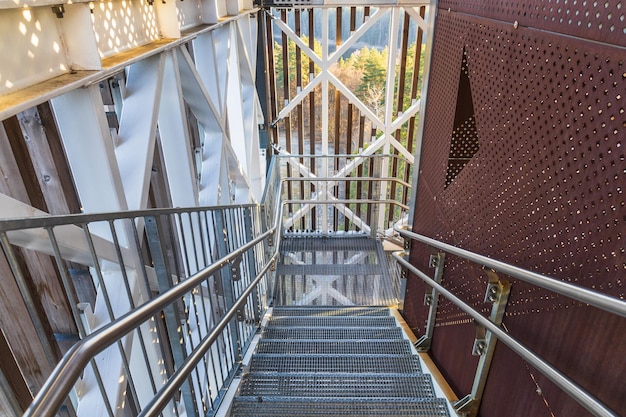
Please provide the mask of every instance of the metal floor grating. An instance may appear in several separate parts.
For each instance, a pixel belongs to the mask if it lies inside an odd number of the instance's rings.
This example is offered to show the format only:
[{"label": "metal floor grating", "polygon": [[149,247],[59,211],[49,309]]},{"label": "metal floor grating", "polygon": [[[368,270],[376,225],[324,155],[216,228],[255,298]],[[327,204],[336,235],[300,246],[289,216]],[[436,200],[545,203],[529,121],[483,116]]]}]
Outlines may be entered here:
[{"label": "metal floor grating", "polygon": [[347,307],[309,306],[305,307],[274,307],[245,370],[235,398],[229,410],[229,417],[331,416],[354,417],[385,416],[450,417],[446,399],[436,398],[432,377],[422,373],[421,362],[389,308],[365,306]]},{"label": "metal floor grating", "polygon": [[371,398],[365,399],[311,399],[289,398],[241,397],[234,400],[232,416],[279,417],[292,417],[296,415],[300,417],[314,417],[338,415],[345,417],[368,417],[377,416],[400,417],[449,417],[446,401],[438,398],[430,399],[394,399],[388,398],[376,400]]},{"label": "metal floor grating", "polygon": [[269,327],[264,329],[262,334],[263,338],[272,339],[307,339],[311,340],[316,339],[356,339],[360,340],[377,339],[391,339],[402,338],[402,330],[397,327],[359,328],[323,327],[312,328],[308,327]]},{"label": "metal floor grating", "polygon": [[272,317],[281,317],[285,316],[289,317],[300,316],[329,317],[333,317],[340,316],[344,317],[351,316],[357,316],[361,317],[365,316],[369,317],[376,316],[389,316],[389,309],[385,307],[353,307],[341,308],[326,306],[320,307],[274,307],[272,313]]},{"label": "metal floor grating", "polygon": [[357,252],[363,251],[376,252],[378,243],[376,239],[360,237],[308,237],[284,237],[281,243],[281,251],[286,252],[321,252],[325,251],[330,252],[348,251]]},{"label": "metal floor grating", "polygon": [[421,366],[418,357],[413,355],[347,355],[343,354],[333,355],[308,355],[254,354],[250,362],[250,372],[307,372],[344,373],[348,372],[357,373],[416,373],[421,372]]},{"label": "metal floor grating", "polygon": [[271,317],[267,326],[289,327],[287,326],[308,327],[355,327],[359,328],[374,327],[391,327],[395,325],[395,319],[392,317]]},{"label": "metal floor grating", "polygon": [[284,396],[307,397],[358,397],[421,398],[434,397],[434,390],[430,375],[382,374],[334,374],[330,375],[289,373],[265,374],[250,373],[244,376],[241,387],[240,394],[246,396]]},{"label": "metal floor grating", "polygon": [[281,255],[277,266],[274,290],[274,306],[340,306],[357,305],[383,306],[398,305],[397,291],[399,286],[393,284],[386,256],[380,241],[375,239],[360,237],[337,238],[333,237],[287,237],[282,240],[280,251]]},{"label": "metal floor grating", "polygon": [[313,340],[290,341],[288,340],[270,340],[264,339],[259,342],[256,353],[261,354],[338,354],[352,354],[367,355],[386,354],[407,355],[411,354],[411,349],[409,341],[405,340],[384,340],[370,341],[348,340],[321,341]]}]

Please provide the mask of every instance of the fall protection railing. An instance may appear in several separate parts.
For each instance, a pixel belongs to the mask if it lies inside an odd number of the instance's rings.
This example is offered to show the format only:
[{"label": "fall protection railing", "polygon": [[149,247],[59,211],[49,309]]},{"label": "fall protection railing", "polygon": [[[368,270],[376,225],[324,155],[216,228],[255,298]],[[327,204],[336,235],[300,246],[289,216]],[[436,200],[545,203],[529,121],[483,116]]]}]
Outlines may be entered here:
[{"label": "fall protection railing", "polygon": [[274,157],[268,173],[268,185],[267,192],[274,196],[280,189],[280,200],[269,199],[269,201],[280,201],[284,206],[282,224],[287,231],[330,234],[345,232],[368,234],[374,237],[381,237],[392,234],[394,225],[405,224],[409,207],[406,205],[411,186],[403,180],[387,176],[391,166],[400,166],[400,170],[408,169],[409,163],[399,155],[377,154],[370,155],[354,154],[321,156],[317,155],[292,155],[277,149],[278,155]]},{"label": "fall protection railing", "polygon": [[[82,415],[115,417],[124,407],[135,415],[194,416],[212,414],[217,408],[240,365],[242,356],[255,333],[268,303],[269,271],[277,256],[269,241],[276,227],[264,228],[259,204],[223,207],[149,210],[119,213],[37,217],[0,221],[0,241],[52,367],[57,363],[52,342],[46,338],[42,319],[37,315],[32,294],[17,255],[18,247],[36,250],[53,256],[78,332],[78,342],[63,356],[27,411],[25,416]],[[74,285],[74,270],[82,268],[93,284],[94,297],[90,299]]]},{"label": "fall protection railing", "polygon": [[[362,209],[371,224],[350,218],[351,231],[381,236],[386,232],[377,219],[392,218],[390,226],[401,221],[408,207],[401,202],[387,199],[381,184],[393,182],[408,189],[409,185],[399,180],[384,177],[379,173],[393,155],[347,156],[307,158],[337,171],[367,163],[362,177],[343,178],[328,170],[326,176],[304,177],[301,165],[297,175],[289,176],[295,156],[273,158],[262,204],[206,208],[162,209],[119,213],[52,216],[0,221],[0,240],[40,336],[54,370],[24,416],[78,415],[114,417],[122,407],[139,416],[213,415],[240,366],[242,356],[257,329],[268,302],[268,290],[271,286],[270,268],[276,258],[284,223],[293,218],[292,206],[302,207],[311,202],[291,196],[287,184],[309,182],[327,194],[312,197],[316,205],[332,207],[345,215],[351,203],[355,213]],[[34,299],[15,253],[15,245],[53,255],[78,332],[77,342],[59,362],[45,336],[44,326],[34,307]],[[342,200],[328,192],[343,181],[361,181],[369,186],[362,199],[348,193]],[[73,280],[78,265],[93,282],[95,298],[77,293]],[[322,228],[324,233],[332,233],[332,227]]]},{"label": "fall protection railing", "polygon": [[[454,404],[460,415],[475,416],[478,410],[495,345],[496,339],[504,343],[531,365],[595,416],[610,417],[617,417],[617,414],[538,355],[511,336],[500,326],[504,313],[504,309],[510,288],[510,283],[498,280],[497,272],[557,293],[626,318],[626,302],[610,296],[533,272],[465,250],[407,230],[397,226],[396,231],[407,241],[416,241],[434,249],[438,254],[432,255],[429,264],[436,270],[432,278],[405,260],[406,252],[396,252],[392,255],[400,265],[421,279],[433,289],[431,294],[425,295],[430,309],[426,333],[417,343],[418,350],[422,344],[428,348],[433,329],[438,295],[443,295],[475,320],[479,330],[473,349],[473,354],[481,356],[477,369],[472,392]],[[486,268],[489,278],[484,301],[493,303],[491,316],[487,318],[441,285],[445,254],[450,254],[463,258]]]}]

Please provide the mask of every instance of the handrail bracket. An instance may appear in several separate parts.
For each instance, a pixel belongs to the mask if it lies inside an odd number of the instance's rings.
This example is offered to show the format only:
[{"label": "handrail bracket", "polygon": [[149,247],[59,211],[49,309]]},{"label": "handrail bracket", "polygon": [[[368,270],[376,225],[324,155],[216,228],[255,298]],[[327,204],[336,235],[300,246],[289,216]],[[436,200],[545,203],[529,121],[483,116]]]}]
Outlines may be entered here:
[{"label": "handrail bracket", "polygon": [[[475,417],[479,409],[486,383],[497,341],[496,337],[482,325],[476,324],[476,336],[472,348],[472,355],[480,356],[475,375],[471,393],[452,404],[454,408],[460,416],[469,417]],[[492,304],[490,319],[495,325],[500,326],[503,320],[510,292],[511,285],[508,281],[500,280],[497,273],[492,269],[484,267],[488,279],[486,287],[484,302]]]},{"label": "handrail bracket", "polygon": [[[429,311],[425,333],[418,340],[414,345],[418,351],[425,352],[430,349],[435,326],[439,297],[439,293],[435,288],[431,288],[429,292],[428,289],[424,296],[424,305],[428,307]],[[435,252],[430,254],[429,263],[429,267],[436,270],[433,278],[437,283],[441,284],[445,265],[445,252]]]}]

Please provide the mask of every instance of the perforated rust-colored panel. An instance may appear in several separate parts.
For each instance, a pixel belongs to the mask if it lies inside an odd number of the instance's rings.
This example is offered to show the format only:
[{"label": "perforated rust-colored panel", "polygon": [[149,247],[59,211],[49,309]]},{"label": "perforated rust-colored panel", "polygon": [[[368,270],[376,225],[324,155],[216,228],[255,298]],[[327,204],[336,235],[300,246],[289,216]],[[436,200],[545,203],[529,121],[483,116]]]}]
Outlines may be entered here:
[{"label": "perforated rust-colored panel", "polygon": [[[562,1],[558,2],[441,1],[437,21],[415,218],[413,222],[415,231],[494,258],[624,299],[626,274],[625,234],[626,230],[626,112],[626,53],[622,47],[599,44],[597,40],[625,45],[623,2]],[[514,281],[504,323],[510,333],[622,415],[626,415],[626,386],[623,382],[626,352],[626,320],[518,281]],[[543,416],[586,416],[591,415],[513,354],[505,345],[498,346],[480,413],[482,417]],[[431,353],[460,397],[470,392],[476,361],[470,354],[475,331],[470,319],[449,302],[441,299]],[[463,49],[466,53],[479,149],[446,189],[446,174],[453,132]],[[486,277],[481,268],[448,255],[443,281],[445,286],[486,315],[491,307],[483,303]],[[423,305],[424,285],[412,276],[408,284],[405,316],[418,335],[423,333],[428,310]],[[574,31],[569,23],[558,22],[568,14],[556,11],[565,6],[574,14],[599,13],[615,22],[613,30],[604,24],[601,30]],[[429,249],[414,243],[411,261],[424,271],[428,271]],[[510,18],[518,12],[531,10],[548,7],[541,15]],[[521,26],[516,30],[509,21],[518,19]],[[585,35],[588,39],[561,35]]]},{"label": "perforated rust-colored panel", "polygon": [[448,10],[476,15],[513,24],[516,20],[520,26],[540,29],[618,45],[626,46],[626,2],[621,0],[537,0],[531,1],[473,0],[443,0],[439,2],[440,10]]}]

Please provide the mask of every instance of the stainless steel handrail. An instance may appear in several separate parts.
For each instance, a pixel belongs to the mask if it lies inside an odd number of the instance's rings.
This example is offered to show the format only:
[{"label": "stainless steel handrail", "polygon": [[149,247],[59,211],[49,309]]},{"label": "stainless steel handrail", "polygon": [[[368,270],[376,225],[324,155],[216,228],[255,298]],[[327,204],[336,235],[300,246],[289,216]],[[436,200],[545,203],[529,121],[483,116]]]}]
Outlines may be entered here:
[{"label": "stainless steel handrail", "polygon": [[565,282],[530,271],[468,251],[404,229],[399,227],[394,228],[400,235],[463,258],[473,262],[493,269],[515,278],[552,291],[554,292],[621,316],[626,318],[626,302],[616,298],[582,287]]},{"label": "stainless steel handrail", "polygon": [[253,291],[265,275],[278,256],[278,251],[276,251],[264,267],[238,299],[227,313],[205,338],[201,342],[194,351],[176,371],[162,388],[157,392],[153,398],[136,417],[151,417],[159,414],[167,405],[170,400],[196,366],[211,347],[212,344],[236,314],[238,309],[244,304],[247,298]]},{"label": "stainless steel handrail", "polygon": [[[406,206],[394,200],[331,200],[327,201],[295,200],[281,200],[282,191],[284,182],[301,180],[305,178],[283,178],[277,177],[271,195],[266,190],[261,204],[268,204],[267,199],[271,199],[274,206],[272,226],[265,232],[164,293],[142,305],[86,337],[72,347],[57,365],[23,416],[28,417],[53,415],[68,396],[78,378],[91,359],[160,311],[177,300],[234,259],[264,240],[274,238],[274,252],[259,273],[221,320],[203,339],[194,351],[174,373],[141,411],[140,416],[144,417],[156,415],[161,412],[236,313],[238,309],[261,281],[277,257],[280,242],[284,208],[290,204],[345,204],[352,203],[385,204],[396,205],[406,210]],[[0,221],[0,232],[38,228],[52,228],[57,226],[83,224],[106,221],[176,214],[180,212],[180,208],[166,208],[112,213],[77,214],[61,216],[44,216],[24,218],[6,219]],[[210,207],[211,210],[258,207],[257,203]],[[184,208],[185,212],[201,212],[208,207]],[[319,181],[332,181],[338,178],[314,178]],[[386,178],[365,178],[371,181],[384,181]]]},{"label": "stainless steel handrail", "polygon": [[[596,416],[603,417],[620,417],[615,413],[578,385],[532,351],[512,337],[488,319],[458,298],[444,287],[405,260],[400,254],[405,254],[405,252],[401,251],[393,253],[394,259],[451,301],[462,310],[467,313],[477,322],[488,330],[520,356],[543,374],[585,408]],[[441,245],[436,247],[442,249]]]},{"label": "stainless steel handrail", "polygon": [[323,205],[348,204],[385,204],[394,205],[399,207],[405,210],[408,210],[408,206],[394,200],[384,199],[385,200],[363,199],[354,199],[350,200],[346,199],[316,200],[304,200],[293,199],[282,201],[282,204],[300,204]]},{"label": "stainless steel handrail", "polygon": [[[229,262],[269,237],[275,232],[277,228],[273,227],[244,245],[218,260],[208,267],[155,298],[138,307],[120,318],[86,337],[72,347],[55,368],[25,413],[23,417],[44,416],[52,416],[67,397],[79,376],[90,360],[124,335],[130,332],[165,307],[179,300],[181,296],[190,291],[211,275],[228,264]],[[258,276],[246,291],[252,291],[259,281]],[[232,308],[228,314],[234,314]],[[271,259],[275,259],[276,253]]]},{"label": "stainless steel handrail", "polygon": [[399,184],[408,188],[412,188],[410,184],[400,179],[391,177],[319,177],[290,177],[281,179],[284,182],[348,182],[352,181],[353,182],[357,181],[362,182],[391,182]]},{"label": "stainless steel handrail", "polygon": [[47,228],[65,225],[77,225],[114,220],[128,219],[151,216],[158,216],[174,214],[180,214],[183,209],[184,213],[201,212],[208,210],[219,210],[257,207],[257,204],[238,204],[234,205],[223,205],[179,208],[162,208],[138,210],[119,212],[87,213],[83,213],[59,215],[39,216],[17,218],[0,219],[0,232],[25,229],[42,228]]}]

